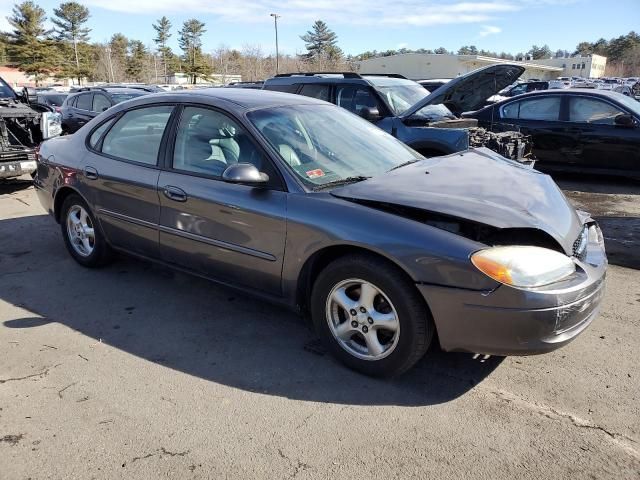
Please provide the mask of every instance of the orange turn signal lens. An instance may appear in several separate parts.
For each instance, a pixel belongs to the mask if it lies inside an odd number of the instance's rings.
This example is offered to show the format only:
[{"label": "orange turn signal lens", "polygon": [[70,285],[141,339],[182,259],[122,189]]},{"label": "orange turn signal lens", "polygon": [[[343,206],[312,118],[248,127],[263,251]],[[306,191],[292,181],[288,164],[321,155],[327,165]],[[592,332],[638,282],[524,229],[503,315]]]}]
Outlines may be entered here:
[{"label": "orange turn signal lens", "polygon": [[472,256],[471,261],[475,267],[488,276],[499,282],[507,284],[511,284],[513,283],[510,270],[506,266],[486,257],[480,256]]}]

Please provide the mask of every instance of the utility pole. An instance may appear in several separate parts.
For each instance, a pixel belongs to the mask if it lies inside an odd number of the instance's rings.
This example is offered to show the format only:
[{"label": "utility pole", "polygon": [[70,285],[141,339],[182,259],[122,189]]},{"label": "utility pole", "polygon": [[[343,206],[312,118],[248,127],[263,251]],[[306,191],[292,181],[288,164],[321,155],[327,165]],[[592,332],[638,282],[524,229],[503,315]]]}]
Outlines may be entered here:
[{"label": "utility pole", "polygon": [[279,15],[275,13],[271,13],[270,16],[274,18],[275,35],[276,49],[276,76],[279,72],[279,57],[278,38],[278,28],[277,19],[282,17]]}]

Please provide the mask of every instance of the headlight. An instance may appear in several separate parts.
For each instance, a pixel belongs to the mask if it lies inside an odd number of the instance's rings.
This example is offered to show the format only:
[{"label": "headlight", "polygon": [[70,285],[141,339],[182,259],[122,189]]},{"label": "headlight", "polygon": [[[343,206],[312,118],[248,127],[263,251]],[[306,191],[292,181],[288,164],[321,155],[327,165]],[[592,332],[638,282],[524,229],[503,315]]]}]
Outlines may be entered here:
[{"label": "headlight", "polygon": [[517,287],[536,287],[553,283],[568,277],[575,272],[575,264],[569,257],[553,250],[532,246],[499,246],[475,252],[471,257],[472,264],[486,275],[501,283]]}]

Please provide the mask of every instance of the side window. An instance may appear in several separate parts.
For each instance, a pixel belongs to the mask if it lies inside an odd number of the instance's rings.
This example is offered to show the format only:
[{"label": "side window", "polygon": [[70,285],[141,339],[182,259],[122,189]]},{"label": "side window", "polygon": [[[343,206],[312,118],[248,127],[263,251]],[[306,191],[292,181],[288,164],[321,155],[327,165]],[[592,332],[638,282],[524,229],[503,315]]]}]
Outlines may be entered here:
[{"label": "side window", "polygon": [[79,97],[75,96],[74,96],[67,102],[67,106],[72,107],[76,107],[77,98]]},{"label": "side window", "polygon": [[336,96],[336,104],[356,114],[360,114],[361,110],[366,107],[373,108],[379,108],[378,104],[372,93],[368,88],[354,85],[342,85],[337,87]]},{"label": "side window", "polygon": [[91,93],[85,93],[87,94],[82,94],[78,96],[76,106],[79,109],[84,110],[91,111],[92,107],[92,100],[93,94]]},{"label": "side window", "polygon": [[621,110],[605,102],[599,100],[583,97],[574,97],[570,99],[569,117],[569,121],[574,122],[611,125],[615,125],[615,117],[623,113]]},{"label": "side window", "polygon": [[111,103],[105,95],[96,93],[93,99],[93,112],[102,112],[111,107]]},{"label": "side window", "polygon": [[225,169],[232,164],[241,163],[251,163],[259,170],[268,174],[274,182],[276,177],[270,162],[260,151],[251,140],[249,135],[237,122],[221,112],[205,108],[188,106],[184,108],[177,130],[172,167],[175,169],[221,177]]},{"label": "side window", "polygon": [[96,148],[100,139],[106,130],[114,123],[115,117],[105,122],[95,130],[94,130],[89,139],[89,143],[92,148]]},{"label": "side window", "polygon": [[108,132],[103,141],[102,152],[123,159],[152,165],[156,165],[161,139],[174,106],[155,106],[131,110],[125,113]]},{"label": "side window", "polygon": [[511,103],[502,107],[502,117],[509,119],[542,120],[547,121],[558,121],[559,117],[561,98],[557,97],[540,97]]},{"label": "side window", "polygon": [[304,84],[300,92],[301,95],[326,101],[329,101],[329,85],[317,84]]}]

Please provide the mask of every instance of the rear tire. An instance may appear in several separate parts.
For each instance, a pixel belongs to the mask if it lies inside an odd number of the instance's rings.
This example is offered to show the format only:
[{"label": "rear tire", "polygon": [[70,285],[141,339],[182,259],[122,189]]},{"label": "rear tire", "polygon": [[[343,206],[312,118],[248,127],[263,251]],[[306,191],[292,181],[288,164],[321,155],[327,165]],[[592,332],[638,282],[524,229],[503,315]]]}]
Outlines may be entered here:
[{"label": "rear tire", "polygon": [[317,333],[329,351],[348,367],[370,376],[389,377],[400,375],[413,366],[427,351],[434,334],[434,327],[429,310],[412,281],[398,268],[383,259],[368,255],[356,254],[342,257],[329,264],[318,276],[314,284],[311,297],[311,315]]},{"label": "rear tire", "polygon": [[112,252],[106,241],[103,233],[93,214],[84,200],[78,194],[71,194],[64,200],[61,211],[60,220],[61,229],[66,248],[74,259],[80,264],[86,267],[95,268],[105,265],[112,260]]}]

